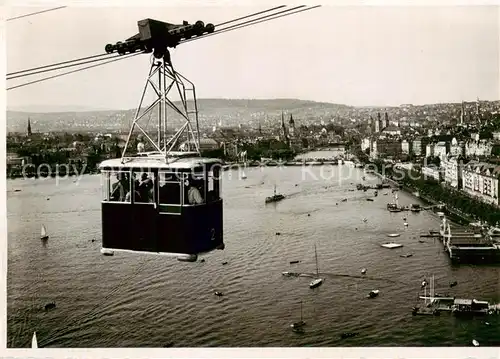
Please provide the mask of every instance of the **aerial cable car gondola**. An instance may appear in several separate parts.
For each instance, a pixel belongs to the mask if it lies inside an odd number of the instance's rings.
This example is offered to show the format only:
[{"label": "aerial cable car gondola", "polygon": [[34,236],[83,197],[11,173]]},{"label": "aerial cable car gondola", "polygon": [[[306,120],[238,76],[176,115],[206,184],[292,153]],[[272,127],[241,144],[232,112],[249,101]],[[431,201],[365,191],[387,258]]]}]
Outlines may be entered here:
[{"label": "aerial cable car gondola", "polygon": [[[185,261],[197,261],[197,255],[224,248],[223,235],[223,203],[220,192],[221,184],[222,160],[201,157],[199,145],[199,127],[194,84],[173,69],[166,42],[154,40],[150,43],[159,44],[154,50],[154,58],[121,158],[106,160],[100,164],[103,188],[102,209],[102,253],[113,251],[139,252],[169,255]],[[148,134],[139,122],[157,107],[157,134]],[[167,109],[169,109],[168,123],[172,121],[174,112],[184,123],[167,142]],[[141,113],[141,107],[149,87],[153,90],[157,99]],[[134,147],[134,132],[137,128],[146,141]],[[174,103],[173,90],[176,90],[179,102]],[[192,93],[192,101],[188,102],[186,93]]]}]

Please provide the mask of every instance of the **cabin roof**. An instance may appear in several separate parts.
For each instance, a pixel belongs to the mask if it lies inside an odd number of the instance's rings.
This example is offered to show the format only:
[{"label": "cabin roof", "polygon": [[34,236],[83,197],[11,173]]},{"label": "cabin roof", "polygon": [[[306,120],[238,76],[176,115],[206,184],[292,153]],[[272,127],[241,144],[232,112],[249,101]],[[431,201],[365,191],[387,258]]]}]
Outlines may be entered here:
[{"label": "cabin roof", "polygon": [[127,158],[123,164],[121,158],[111,159],[100,162],[99,169],[126,168],[151,169],[155,168],[162,169],[190,169],[202,166],[217,164],[222,164],[221,159],[202,157],[191,155],[185,157],[173,156],[168,158],[168,163],[166,163],[165,159],[162,155],[153,155],[133,157]]},{"label": "cabin roof", "polygon": [[454,304],[461,305],[472,305],[472,300],[470,299],[455,299],[454,302]]}]

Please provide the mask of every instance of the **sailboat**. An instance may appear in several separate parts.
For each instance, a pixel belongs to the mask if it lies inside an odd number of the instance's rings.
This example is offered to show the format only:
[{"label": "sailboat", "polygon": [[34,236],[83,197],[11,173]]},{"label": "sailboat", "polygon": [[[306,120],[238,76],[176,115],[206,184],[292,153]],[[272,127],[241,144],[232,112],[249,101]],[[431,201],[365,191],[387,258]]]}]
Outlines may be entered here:
[{"label": "sailboat", "polygon": [[247,175],[245,174],[244,170],[242,170],[241,179],[247,179]]},{"label": "sailboat", "polygon": [[292,329],[300,329],[306,324],[304,320],[303,322],[303,316],[302,301],[300,302],[301,308],[301,312],[300,321],[296,322],[295,322],[290,325]]},{"label": "sailboat", "polygon": [[397,191],[394,195],[394,201],[393,203],[389,203],[387,204],[387,208],[389,212],[401,212],[402,210],[399,206],[398,200],[398,196]]},{"label": "sailboat", "polygon": [[430,285],[430,289],[429,296],[427,296],[427,282],[425,279],[422,284],[424,290],[424,294],[423,299],[425,304],[423,308],[413,307],[412,314],[415,315],[433,315],[437,316],[441,314],[438,309],[433,309],[431,305],[435,302],[434,275],[432,275]]},{"label": "sailboat", "polygon": [[41,237],[40,235],[41,240],[47,240],[49,237],[47,233],[46,229],[44,225],[42,225],[41,228]]},{"label": "sailboat", "polygon": [[266,196],[265,203],[276,202],[281,200],[285,198],[285,196],[281,194],[277,194],[276,191],[276,184],[274,187],[274,195],[269,197],[267,197]]},{"label": "sailboat", "polygon": [[32,342],[32,348],[38,348],[37,341],[36,332],[33,333]]},{"label": "sailboat", "polygon": [[323,283],[323,279],[319,277],[319,273],[318,262],[316,246],[315,244],[315,251],[316,269],[316,278],[312,281],[310,282],[309,287],[312,289],[318,287]]}]

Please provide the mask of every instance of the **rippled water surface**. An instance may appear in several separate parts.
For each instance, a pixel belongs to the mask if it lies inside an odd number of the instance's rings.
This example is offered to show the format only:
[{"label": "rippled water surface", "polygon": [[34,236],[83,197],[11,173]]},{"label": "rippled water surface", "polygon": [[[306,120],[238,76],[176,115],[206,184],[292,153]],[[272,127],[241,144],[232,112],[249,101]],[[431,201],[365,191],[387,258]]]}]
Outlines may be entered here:
[{"label": "rippled water surface", "polygon": [[[184,263],[166,257],[117,253],[112,258],[100,255],[100,176],[83,176],[80,181],[66,180],[13,180],[8,182],[8,346],[13,347],[28,347],[35,329],[40,347],[161,347],[170,345],[183,347],[212,346],[467,346],[475,338],[483,345],[498,345],[500,341],[498,317],[460,319],[446,313],[438,317],[412,317],[411,308],[416,302],[422,278],[435,274],[436,292],[500,302],[499,267],[451,266],[441,244],[430,238],[419,244],[419,234],[438,227],[438,220],[433,213],[408,213],[408,228],[403,227],[402,213],[389,213],[384,209],[390,198],[382,193],[371,202],[366,200],[373,192],[350,191],[363,175],[362,171],[345,166],[315,167],[306,172],[301,167],[248,169],[246,180],[236,180],[236,172],[226,172],[223,186],[225,239],[226,249],[205,255],[206,262]],[[310,277],[282,277],[281,271],[315,272],[314,245],[318,252],[320,273],[325,280],[322,286],[314,290],[309,289]],[[264,205],[264,198],[272,193],[274,183],[288,197],[278,204]],[[289,325],[300,318],[300,300],[307,325],[304,335],[291,332]],[[379,246],[388,240],[387,233],[402,233],[397,239],[405,247],[391,250]],[[41,224],[45,224],[51,237],[44,247],[39,238]],[[402,205],[419,202],[408,194],[400,193],[399,200]],[[371,289],[380,289],[380,297],[370,300],[366,296]],[[340,339],[341,332],[360,332],[356,338]],[[53,300],[58,308],[46,312],[42,307]],[[366,182],[377,183],[377,178],[367,175]],[[450,289],[448,283],[455,280],[460,284]],[[223,297],[214,296],[214,290],[225,292]],[[364,277],[360,271],[364,266],[369,270]],[[410,258],[399,257],[406,253],[414,253]],[[291,260],[301,260],[299,264],[289,265]]]}]

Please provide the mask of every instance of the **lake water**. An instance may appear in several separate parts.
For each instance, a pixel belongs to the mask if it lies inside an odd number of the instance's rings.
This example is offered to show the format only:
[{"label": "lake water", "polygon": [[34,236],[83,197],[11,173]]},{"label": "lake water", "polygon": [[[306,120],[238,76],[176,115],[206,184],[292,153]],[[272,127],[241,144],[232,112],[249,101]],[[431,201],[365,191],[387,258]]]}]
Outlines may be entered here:
[{"label": "lake water", "polygon": [[[237,180],[236,172],[226,172],[223,185],[225,249],[202,256],[207,262],[185,263],[161,256],[117,253],[112,258],[101,255],[100,179],[98,175],[84,175],[80,181],[48,179],[44,180],[11,180],[7,181],[8,229],[7,327],[9,347],[29,347],[34,330],[40,347],[160,347],[171,345],[178,347],[329,346],[468,346],[474,338],[483,346],[500,344],[498,317],[463,319],[444,313],[439,317],[412,317],[410,308],[416,304],[422,280],[435,274],[436,292],[497,302],[500,298],[499,267],[452,266],[440,242],[425,237],[425,243],[418,243],[419,234],[438,227],[440,221],[432,212],[408,213],[408,228],[403,227],[402,213],[388,213],[385,208],[391,196],[378,195],[373,202],[365,201],[373,192],[351,191],[364,175],[362,170],[344,166],[332,167],[247,169],[247,180]],[[314,291],[308,287],[311,277],[282,277],[282,271],[315,273],[314,249],[315,244],[318,252],[320,274],[326,281]],[[280,203],[264,205],[265,197],[271,195],[274,184],[287,198]],[[405,247],[391,250],[380,247],[394,231],[402,234],[396,240]],[[291,332],[290,324],[299,319],[302,300],[306,334]],[[39,240],[41,224],[47,227],[50,237],[45,247]],[[418,203],[417,199],[400,192],[400,204]],[[358,337],[340,339],[341,332],[359,332]],[[373,300],[365,297],[373,289],[380,289],[380,295]],[[55,301],[57,309],[45,311],[43,305]],[[377,177],[366,175],[366,183],[378,183]],[[225,292],[223,297],[214,296],[214,290]],[[451,289],[448,283],[457,280],[458,285]],[[410,258],[399,257],[406,253],[414,253]],[[299,264],[289,265],[291,260],[301,260]],[[367,267],[366,276],[359,272]]]}]

